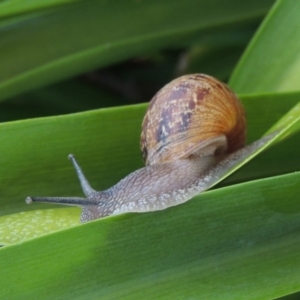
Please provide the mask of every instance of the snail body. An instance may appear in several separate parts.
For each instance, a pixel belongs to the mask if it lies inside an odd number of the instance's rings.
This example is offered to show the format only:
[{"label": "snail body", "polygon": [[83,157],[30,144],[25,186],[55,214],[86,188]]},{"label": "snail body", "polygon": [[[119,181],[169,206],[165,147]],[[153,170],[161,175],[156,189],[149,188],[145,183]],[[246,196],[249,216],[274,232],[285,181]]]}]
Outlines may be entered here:
[{"label": "snail body", "polygon": [[70,205],[76,205],[82,207],[81,222],[85,222],[102,217],[128,212],[143,212],[161,210],[187,201],[196,195],[209,188],[234,166],[268,141],[270,136],[261,139],[244,148],[246,136],[246,125],[244,109],[236,95],[224,84],[212,77],[202,74],[185,75],[174,80],[161,89],[152,99],[142,124],[141,149],[146,166],[130,174],[108,190],[102,191],[96,191],[92,189],[73,155],[69,155],[77,173],[86,198],[68,197],[28,197],[25,201],[29,204],[33,202],[46,202]]}]

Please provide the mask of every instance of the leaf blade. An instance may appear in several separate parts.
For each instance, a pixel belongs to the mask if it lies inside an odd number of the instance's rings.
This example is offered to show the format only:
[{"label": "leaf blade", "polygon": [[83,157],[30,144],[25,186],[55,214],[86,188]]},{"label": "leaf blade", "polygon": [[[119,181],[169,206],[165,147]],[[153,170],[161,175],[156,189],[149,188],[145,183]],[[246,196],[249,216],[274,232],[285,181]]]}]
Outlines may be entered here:
[{"label": "leaf blade", "polygon": [[[234,22],[240,22],[245,18],[255,19],[264,15],[273,2],[271,0],[247,2],[247,7],[241,1],[233,0],[228,0],[220,6],[220,0],[210,1],[206,0],[190,2],[182,1],[158,1],[150,3],[145,2],[139,3],[127,1],[105,5],[105,1],[81,1],[59,7],[50,11],[46,10],[33,14],[28,14],[22,19],[17,17],[0,24],[0,63],[2,67],[0,71],[0,97],[4,99],[25,91],[48,84],[100,67],[106,66],[141,54],[144,55],[162,48],[177,46],[181,47],[194,41],[199,38],[199,34],[212,30],[217,26],[222,28],[225,24],[231,27]],[[77,21],[80,14],[80,22]]]},{"label": "leaf blade", "polygon": [[[290,191],[297,193],[300,173],[294,173],[208,192],[183,205],[159,212],[143,214],[131,214],[103,219],[27,242],[20,245],[12,246],[0,250],[0,260],[3,267],[7,272],[0,274],[1,281],[5,286],[7,295],[14,296],[23,295],[24,299],[29,299],[35,296],[44,299],[62,298],[71,295],[77,299],[90,299],[94,297],[113,299],[120,297],[124,299],[140,299],[141,293],[148,299],[170,296],[195,297],[199,299],[251,299],[258,297],[269,299],[300,290],[298,250],[300,243],[299,229],[300,225],[300,208],[297,200]],[[20,285],[15,285],[12,277],[23,277]],[[52,253],[58,253],[62,264],[51,263],[58,258]],[[30,272],[31,276],[24,276],[23,270]],[[48,274],[42,274],[46,268]],[[64,277],[64,286],[60,283]],[[12,258],[17,259],[13,265]],[[21,264],[23,268],[16,268]],[[37,254],[32,256],[33,251]]]},{"label": "leaf blade", "polygon": [[299,91],[300,60],[299,51],[300,47],[299,36],[300,28],[299,15],[300,3],[288,0],[286,1],[277,1],[263,22],[263,23],[250,43],[239,63],[231,76],[230,83],[231,87],[238,93],[242,93],[246,94],[251,93],[283,92],[294,91]]}]

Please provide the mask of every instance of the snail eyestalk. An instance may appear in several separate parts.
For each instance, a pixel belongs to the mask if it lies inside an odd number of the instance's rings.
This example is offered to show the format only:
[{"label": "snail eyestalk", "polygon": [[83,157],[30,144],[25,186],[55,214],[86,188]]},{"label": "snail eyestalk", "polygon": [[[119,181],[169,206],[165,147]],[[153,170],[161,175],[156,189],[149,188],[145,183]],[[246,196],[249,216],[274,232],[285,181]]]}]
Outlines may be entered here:
[{"label": "snail eyestalk", "polygon": [[74,155],[73,154],[69,154],[68,157],[68,159],[70,159],[74,167],[81,185],[83,192],[86,196],[88,198],[90,198],[96,192],[90,185],[83,172],[81,168],[77,162]]},{"label": "snail eyestalk", "polygon": [[82,206],[93,205],[97,205],[99,202],[92,200],[84,198],[76,197],[27,197],[26,199],[26,203],[28,204],[32,204],[33,202],[48,203],[59,204],[75,206]]},{"label": "snail eyestalk", "polygon": [[32,204],[33,202],[50,203],[67,205],[76,206],[81,206],[98,205],[99,203],[99,199],[98,201],[93,198],[97,192],[91,187],[82,170],[78,164],[73,154],[71,154],[67,156],[71,161],[75,169],[81,185],[83,191],[87,198],[73,197],[27,197],[26,199],[26,203],[28,204]]}]

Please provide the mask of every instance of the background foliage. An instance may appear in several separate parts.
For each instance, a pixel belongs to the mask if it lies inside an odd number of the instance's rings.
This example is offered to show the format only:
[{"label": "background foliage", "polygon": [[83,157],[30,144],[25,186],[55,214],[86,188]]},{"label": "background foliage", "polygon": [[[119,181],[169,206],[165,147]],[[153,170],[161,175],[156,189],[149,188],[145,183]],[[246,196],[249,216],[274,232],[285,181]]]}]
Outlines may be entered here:
[{"label": "background foliage", "polygon": [[[146,299],[273,299],[285,296],[289,299],[300,299],[299,251],[300,247],[299,157],[300,73],[300,3],[292,0],[273,1],[207,0],[154,0],[150,1],[60,0],[37,1],[21,0],[0,1],[0,138],[1,142],[0,173],[0,267],[1,296],[6,299]],[[95,189],[105,189],[142,165],[139,149],[140,126],[147,104],[139,104],[150,100],[158,89],[174,77],[193,72],[207,73],[229,83],[243,101],[248,117],[248,142],[254,141],[271,129],[283,129],[280,139],[272,141],[273,147],[256,157],[213,189],[182,205],[163,211],[144,214],[129,214],[97,220],[83,225],[79,224],[80,209],[41,205],[26,206],[24,200],[27,195],[55,196],[81,195],[80,187],[66,155],[74,152]]]}]

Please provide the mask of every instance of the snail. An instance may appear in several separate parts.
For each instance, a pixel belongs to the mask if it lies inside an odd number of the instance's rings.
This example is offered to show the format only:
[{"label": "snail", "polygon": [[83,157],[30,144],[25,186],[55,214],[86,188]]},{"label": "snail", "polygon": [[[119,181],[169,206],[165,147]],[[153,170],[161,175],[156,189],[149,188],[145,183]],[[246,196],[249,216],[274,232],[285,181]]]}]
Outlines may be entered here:
[{"label": "snail", "polygon": [[153,98],[150,103],[142,124],[141,145],[142,153],[146,166],[130,174],[112,187],[104,191],[96,191],[90,186],[74,156],[70,153],[69,158],[73,164],[86,198],[70,197],[27,197],[26,203],[39,202],[44,202],[78,206],[82,207],[81,222],[85,222],[111,215],[129,212],[144,212],[160,210],[183,203],[210,187],[237,164],[269,141],[274,135],[268,135],[245,147],[246,133],[246,121],[244,109],[240,101],[231,89],[225,84],[210,76],[202,74],[192,74],[180,77],[172,81],[160,90]]}]

